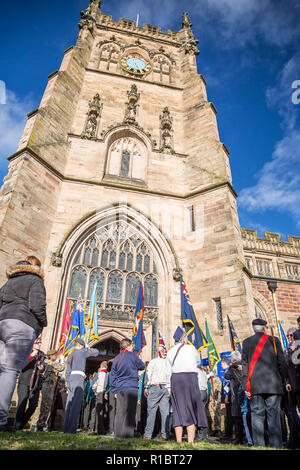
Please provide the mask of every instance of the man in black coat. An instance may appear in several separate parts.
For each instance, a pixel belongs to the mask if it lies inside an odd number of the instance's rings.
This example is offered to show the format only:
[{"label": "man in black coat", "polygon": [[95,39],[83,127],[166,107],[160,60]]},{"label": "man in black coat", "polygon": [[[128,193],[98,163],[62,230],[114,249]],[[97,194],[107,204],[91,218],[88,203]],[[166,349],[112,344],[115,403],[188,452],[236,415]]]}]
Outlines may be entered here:
[{"label": "man in black coat", "polygon": [[254,335],[244,340],[242,351],[242,383],[244,391],[250,400],[252,433],[254,446],[265,446],[264,431],[265,412],[267,419],[269,442],[270,447],[274,447],[278,448],[282,447],[282,434],[280,416],[280,412],[281,398],[284,392],[283,383],[285,383],[288,391],[292,388],[288,382],[288,373],[285,359],[279,339],[268,335],[267,322],[261,319],[255,319],[252,323],[254,331]]},{"label": "man in black coat", "polygon": [[35,256],[31,256],[22,261],[18,262],[17,264],[8,268],[7,273],[8,280],[0,290],[0,345],[1,349],[0,356],[0,430],[7,430],[6,426],[8,417],[8,412],[12,397],[16,384],[17,376],[24,366],[32,349],[33,343],[47,325],[46,308],[46,295],[40,261]]},{"label": "man in black coat", "polygon": [[18,404],[16,414],[15,426],[16,430],[22,430],[29,421],[38,406],[39,397],[43,382],[43,376],[42,374],[45,370],[45,364],[44,362],[47,357],[43,351],[40,351],[41,343],[42,342],[41,337],[38,337],[34,343],[32,351],[25,365],[19,375],[17,390],[18,396]]}]

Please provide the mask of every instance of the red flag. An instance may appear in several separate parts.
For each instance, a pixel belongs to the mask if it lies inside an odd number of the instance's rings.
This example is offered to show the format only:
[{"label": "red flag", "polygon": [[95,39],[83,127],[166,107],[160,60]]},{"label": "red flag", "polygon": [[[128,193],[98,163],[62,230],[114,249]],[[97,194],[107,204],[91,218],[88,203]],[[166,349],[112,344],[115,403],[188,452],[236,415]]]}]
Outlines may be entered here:
[{"label": "red flag", "polygon": [[63,321],[61,333],[60,344],[57,356],[59,356],[63,353],[64,349],[64,346],[69,333],[70,326],[71,320],[71,308],[70,301],[68,298],[67,302]]}]

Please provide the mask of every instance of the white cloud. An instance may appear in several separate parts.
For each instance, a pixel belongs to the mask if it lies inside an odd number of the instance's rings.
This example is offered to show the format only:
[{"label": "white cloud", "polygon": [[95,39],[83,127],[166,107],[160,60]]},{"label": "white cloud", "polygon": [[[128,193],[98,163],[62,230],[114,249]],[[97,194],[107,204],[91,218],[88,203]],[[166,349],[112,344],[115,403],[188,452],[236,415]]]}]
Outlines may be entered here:
[{"label": "white cloud", "polygon": [[30,95],[20,99],[17,96],[13,91],[6,90],[6,104],[0,104],[0,154],[1,172],[3,172],[4,166],[7,165],[6,158],[15,152],[18,146],[18,143],[25,126],[27,118],[27,114],[34,109],[35,104],[32,96]]},{"label": "white cloud", "polygon": [[262,39],[269,44],[279,46],[284,46],[300,38],[300,31],[298,19],[300,12],[300,5],[298,0],[275,0],[227,0],[190,0],[184,3],[180,0],[154,0],[146,2],[142,0],[127,0],[122,7],[122,17],[135,20],[140,13],[141,23],[148,23],[160,26],[164,29],[179,29],[181,24],[181,15],[183,11],[188,11],[194,30],[200,31],[223,47],[237,48],[244,47],[246,43],[255,43]]},{"label": "white cloud", "polygon": [[257,184],[251,187],[243,189],[240,193],[239,201],[239,205],[250,212],[261,211],[272,209],[289,212],[295,219],[300,228],[300,132],[294,131],[287,134],[282,140],[278,142],[273,153],[272,160],[265,164],[259,174]]},{"label": "white cloud", "polygon": [[271,210],[284,211],[292,216],[296,222],[298,227],[300,227],[300,129],[299,125],[300,105],[294,104],[292,98],[293,89],[292,85],[295,80],[300,77],[300,52],[297,52],[285,65],[279,77],[277,85],[268,89],[266,95],[269,106],[275,107],[280,115],[283,132],[283,136],[281,140],[276,143],[271,160],[267,161],[257,175],[257,183],[251,187],[245,188],[240,192],[239,205],[242,209],[248,212]]}]

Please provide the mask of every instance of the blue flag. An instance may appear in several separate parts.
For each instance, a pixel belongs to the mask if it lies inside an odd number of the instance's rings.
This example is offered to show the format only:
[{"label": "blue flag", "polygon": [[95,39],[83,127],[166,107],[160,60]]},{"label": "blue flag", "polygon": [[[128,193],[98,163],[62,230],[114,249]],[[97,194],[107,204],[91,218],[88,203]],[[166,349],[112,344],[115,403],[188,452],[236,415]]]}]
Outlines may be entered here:
[{"label": "blue flag", "polygon": [[139,291],[136,305],[135,314],[135,319],[133,329],[133,334],[132,339],[134,346],[134,352],[140,352],[145,345],[145,337],[143,331],[143,323],[144,305],[143,285],[140,281]]},{"label": "blue flag", "polygon": [[64,356],[66,357],[73,351],[76,338],[83,338],[85,334],[84,315],[84,306],[83,301],[81,295],[79,295],[76,305],[75,309],[72,315],[69,333],[67,340],[66,345],[64,352]]},{"label": "blue flag", "polygon": [[87,323],[87,330],[85,340],[87,345],[91,342],[95,340],[99,339],[98,330],[98,315],[97,294],[97,281],[94,286],[94,288],[90,304]]},{"label": "blue flag", "polygon": [[241,353],[242,353],[242,349],[236,333],[232,323],[228,315],[227,315],[229,330],[230,339],[231,343],[231,347],[232,351],[237,350]]},{"label": "blue flag", "polygon": [[282,343],[284,351],[286,349],[288,349],[289,345],[288,341],[282,326],[280,322],[278,322],[281,338]]},{"label": "blue flag", "polygon": [[192,304],[190,300],[189,294],[185,283],[182,276],[180,274],[181,296],[181,317],[185,327],[189,342],[195,346],[198,351],[199,351],[208,346],[208,344],[199,324]]}]

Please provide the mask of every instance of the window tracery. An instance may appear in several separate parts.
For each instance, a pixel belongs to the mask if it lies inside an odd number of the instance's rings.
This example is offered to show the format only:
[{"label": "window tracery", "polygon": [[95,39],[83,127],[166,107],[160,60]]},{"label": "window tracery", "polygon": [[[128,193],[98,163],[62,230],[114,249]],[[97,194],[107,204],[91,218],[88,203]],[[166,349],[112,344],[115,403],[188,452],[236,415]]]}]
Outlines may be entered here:
[{"label": "window tracery", "polygon": [[158,308],[158,275],[153,253],[146,240],[142,239],[135,229],[122,222],[115,222],[109,224],[93,233],[79,248],[75,254],[69,277],[68,299],[75,301],[80,293],[83,299],[90,302],[96,281],[97,283],[97,302],[101,304],[101,308],[116,306],[123,309],[130,308],[134,311],[138,294],[139,282],[142,281],[144,286],[144,307]]}]

